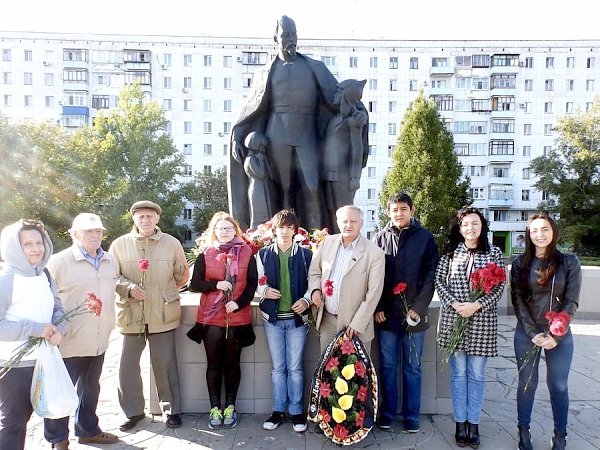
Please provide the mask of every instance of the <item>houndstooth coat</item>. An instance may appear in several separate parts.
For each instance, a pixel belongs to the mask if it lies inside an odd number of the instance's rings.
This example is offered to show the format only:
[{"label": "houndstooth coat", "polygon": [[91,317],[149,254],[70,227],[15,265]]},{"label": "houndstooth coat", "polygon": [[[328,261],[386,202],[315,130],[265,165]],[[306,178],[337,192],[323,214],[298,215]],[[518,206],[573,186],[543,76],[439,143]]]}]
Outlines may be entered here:
[{"label": "houndstooth coat", "polygon": [[[442,256],[437,267],[435,278],[435,286],[442,304],[440,320],[438,324],[438,343],[440,347],[447,347],[451,329],[454,321],[459,316],[451,305],[455,301],[464,302],[468,300],[470,293],[470,284],[466,274],[469,252],[464,243],[460,243],[454,252],[452,258],[447,255]],[[478,299],[482,306],[469,320],[469,329],[465,337],[458,345],[458,350],[463,350],[469,355],[489,357],[497,356],[497,303],[500,298],[504,287],[504,283],[493,288],[490,293]],[[496,263],[499,267],[505,268],[501,251],[498,247],[492,246],[488,252],[474,254],[473,272],[482,268],[491,262]]]}]

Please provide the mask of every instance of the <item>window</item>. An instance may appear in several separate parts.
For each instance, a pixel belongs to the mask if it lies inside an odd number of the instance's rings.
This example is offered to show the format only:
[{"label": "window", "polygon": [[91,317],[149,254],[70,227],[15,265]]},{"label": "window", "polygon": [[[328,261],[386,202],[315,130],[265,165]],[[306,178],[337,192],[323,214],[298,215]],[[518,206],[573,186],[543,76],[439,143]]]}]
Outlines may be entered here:
[{"label": "window", "polygon": [[92,98],[92,108],[99,109],[108,109],[109,107],[109,96],[107,95],[93,95]]},{"label": "window", "polygon": [[12,106],[11,95],[9,95],[5,94],[3,98],[4,99],[3,104],[3,106],[8,107]]},{"label": "window", "polygon": [[389,68],[392,69],[398,69],[398,58],[396,57],[390,57],[389,60]]},{"label": "window", "polygon": [[483,134],[487,133],[487,122],[479,122],[459,121],[455,121],[453,128],[453,132],[456,134]]},{"label": "window", "polygon": [[66,127],[79,127],[87,125],[87,116],[78,114],[64,114],[62,117],[62,124]]},{"label": "window", "polygon": [[191,66],[192,64],[192,55],[190,54],[185,54],[183,59],[184,61],[184,66]]},{"label": "window", "polygon": [[524,82],[524,90],[527,91],[532,91],[533,89],[533,80],[529,79],[526,79]]},{"label": "window", "polygon": [[586,91],[594,91],[594,80],[586,80]]},{"label": "window", "polygon": [[368,210],[367,213],[367,220],[372,221],[378,220],[377,219],[376,210]]},{"label": "window", "polygon": [[184,155],[192,155],[192,144],[191,144],[187,143],[189,144],[184,144]]},{"label": "window", "polygon": [[521,210],[520,213],[520,220],[523,221],[528,221],[529,217],[532,212],[531,212],[527,210]]},{"label": "window", "polygon": [[378,58],[376,57],[370,57],[370,68],[377,68],[378,62]]},{"label": "window", "polygon": [[397,112],[397,102],[395,101],[389,101],[389,111],[390,113],[394,113]]},{"label": "window", "polygon": [[243,77],[243,87],[250,88],[252,84],[253,76],[252,74],[244,74]]},{"label": "window", "polygon": [[456,56],[455,59],[455,66],[460,67],[467,67],[467,68],[472,66],[472,57],[470,56]]},{"label": "window", "polygon": [[470,111],[472,110],[471,106],[471,102],[470,100],[462,99],[455,99],[454,102],[454,110],[457,111]]},{"label": "window", "polygon": [[515,98],[512,96],[501,96],[499,97],[492,97],[492,111],[515,111]]},{"label": "window", "polygon": [[443,111],[452,111],[453,109],[453,96],[451,95],[434,95],[433,98],[435,104],[438,110]]},{"label": "window", "polygon": [[184,166],[184,175],[187,176],[192,176],[193,174],[193,170],[191,165],[187,164],[185,165]]},{"label": "window", "polygon": [[396,135],[396,123],[389,123],[388,126],[388,134],[394,136]]},{"label": "window", "polygon": [[24,98],[24,106],[27,107],[32,107],[33,105],[33,99],[32,95],[25,95]]},{"label": "window", "polygon": [[522,108],[524,111],[524,113],[529,114],[532,112],[532,106],[531,102],[526,102],[520,105],[523,105]]},{"label": "window", "polygon": [[473,90],[489,90],[489,78],[487,77],[473,77],[471,81],[471,85]]},{"label": "window", "polygon": [[190,99],[184,99],[183,106],[184,111],[191,111],[192,109],[192,100]]},{"label": "window", "polygon": [[192,78],[190,77],[184,77],[183,82],[183,87],[186,89],[190,89],[192,86]]},{"label": "window", "polygon": [[485,198],[484,194],[486,189],[482,188],[470,188],[469,191],[469,196],[474,200],[482,200]]},{"label": "window", "polygon": [[191,220],[192,218],[192,209],[188,208],[185,208],[183,211],[183,219],[186,220]]},{"label": "window", "polygon": [[395,147],[393,146],[395,145],[388,145],[388,149],[387,147],[388,152],[387,153],[388,157],[391,157],[393,153]]},{"label": "window", "polygon": [[512,200],[513,194],[512,186],[507,186],[503,185],[499,186],[494,186],[493,184],[490,188],[489,196],[490,200]]},{"label": "window", "polygon": [[[81,61],[88,62],[88,51],[84,49],[63,49],[63,61]],[[146,52],[142,51],[138,53],[137,51],[124,51],[124,56],[125,61],[144,61],[143,58]],[[145,61],[149,61],[146,58]]]},{"label": "window", "polygon": [[170,66],[171,66],[172,62],[172,55],[167,53],[163,54],[163,65]]},{"label": "window", "polygon": [[167,89],[171,88],[172,82],[172,81],[171,77],[163,77],[163,87]]},{"label": "window", "polygon": [[565,113],[573,113],[573,102],[566,102],[565,107]]},{"label": "window", "polygon": [[544,124],[544,135],[551,135],[552,129],[552,124]]},{"label": "window", "polygon": [[44,76],[45,85],[48,86],[53,86],[54,84],[54,74],[52,73],[45,73]]},{"label": "window", "polygon": [[223,110],[226,112],[231,112],[232,110],[232,101],[230,100],[224,100],[224,105]]},{"label": "window", "polygon": [[25,72],[24,75],[24,85],[32,85],[33,83],[33,74],[29,72]]},{"label": "window", "polygon": [[3,84],[12,84],[12,79],[11,72],[3,72]]},{"label": "window", "polygon": [[370,123],[368,124],[369,126],[369,133],[376,133],[376,123]]},{"label": "window", "polygon": [[593,57],[588,57],[587,60],[586,67],[589,68],[594,68],[595,62],[595,58]]},{"label": "window", "polygon": [[432,80],[431,83],[431,88],[434,89],[445,89],[447,84],[447,81],[445,80]]},{"label": "window", "polygon": [[416,57],[412,57],[410,58],[409,67],[411,69],[418,69],[418,58]]},{"label": "window", "polygon": [[163,99],[163,109],[166,111],[171,111],[172,109],[172,100],[170,99]]},{"label": "window", "polygon": [[389,90],[392,91],[397,91],[397,80],[395,79],[390,79],[389,82]]},{"label": "window", "polygon": [[431,63],[432,67],[448,67],[448,58],[444,57],[433,57]]},{"label": "window", "polygon": [[417,91],[418,87],[418,80],[416,80],[412,79],[414,80],[409,80],[409,91]]},{"label": "window", "polygon": [[514,89],[516,85],[516,75],[512,74],[496,74],[491,76],[491,83],[492,89],[496,88],[505,89]]},{"label": "window", "polygon": [[508,178],[509,176],[509,168],[507,167],[494,167],[492,176],[494,177],[501,178]]},{"label": "window", "polygon": [[469,144],[465,143],[458,143],[454,144],[454,153],[458,156],[468,156],[469,154]]},{"label": "window", "polygon": [[457,76],[455,79],[455,88],[460,89],[470,89],[471,85],[471,78],[467,77],[463,77]]},{"label": "window", "polygon": [[474,68],[477,67],[481,68],[482,67],[489,67],[490,65],[490,56],[488,55],[483,54],[479,54],[477,55],[473,55],[472,58],[472,65]]},{"label": "window", "polygon": [[586,112],[591,110],[593,105],[593,102],[586,102],[585,109]]},{"label": "window", "polygon": [[172,132],[172,123],[171,121],[167,121],[166,124],[166,133],[171,134]]},{"label": "window", "polygon": [[547,113],[552,113],[553,106],[552,108],[552,102],[545,102],[544,105],[544,112]]},{"label": "window", "polygon": [[265,52],[242,52],[242,63],[246,65],[262,65],[267,63],[269,55]]},{"label": "window", "polygon": [[184,124],[184,134],[191,134],[192,132],[192,122],[190,121],[185,121]]},{"label": "window", "polygon": [[209,99],[204,99],[203,102],[203,112],[211,112],[212,110],[212,101]]},{"label": "window", "polygon": [[553,85],[553,81],[552,79],[549,79],[545,80],[545,91],[552,91],[554,90]]},{"label": "window", "polygon": [[212,167],[209,165],[204,165],[203,167],[203,171],[208,173],[212,173]]},{"label": "window", "polygon": [[575,80],[571,79],[570,79],[566,81],[566,90],[569,91],[574,91],[575,84]]},{"label": "window", "polygon": [[566,67],[569,68],[574,68],[575,66],[575,58],[573,57],[567,57],[566,62]]},{"label": "window", "polygon": [[523,134],[526,135],[531,135],[532,133],[532,125],[530,124],[524,124],[524,130]]},{"label": "window", "polygon": [[32,60],[32,50],[24,50],[24,61],[29,62],[33,61]]},{"label": "window", "polygon": [[223,133],[224,135],[228,135],[230,133],[231,127],[231,122],[224,122],[223,125]]},{"label": "window", "polygon": [[552,150],[552,146],[544,146],[543,149],[543,155],[544,157],[548,157]]},{"label": "window", "polygon": [[372,90],[377,90],[377,79],[370,79],[369,82],[369,89]]},{"label": "window", "polygon": [[11,50],[9,49],[3,49],[2,54],[2,60],[5,61],[11,61]]},{"label": "window", "polygon": [[519,55],[513,54],[499,54],[495,55],[492,55],[492,67],[514,67],[518,66],[519,61],[518,59]]},{"label": "window", "polygon": [[376,168],[374,167],[368,167],[367,170],[368,168],[367,175],[368,173],[368,178],[375,178],[376,176]]},{"label": "window", "polygon": [[87,95],[85,92],[77,91],[72,91],[70,92],[66,91],[63,99],[63,103],[67,106],[87,106]]},{"label": "window", "polygon": [[224,89],[227,90],[231,90],[232,88],[232,79],[230,78],[224,78]]},{"label": "window", "polygon": [[369,112],[375,112],[376,110],[376,101],[369,101],[368,104],[368,108]]},{"label": "window", "polygon": [[467,166],[466,168],[468,173],[471,177],[475,177],[484,176],[485,174],[485,166]]},{"label": "window", "polygon": [[530,172],[531,172],[530,168],[523,168],[522,171],[522,179],[530,179]]},{"label": "window", "polygon": [[376,152],[376,146],[374,145],[369,145],[368,148],[368,155],[370,156],[374,156]]},{"label": "window", "polygon": [[547,69],[554,68],[554,58],[552,57],[546,57],[546,67]]},{"label": "window", "polygon": [[210,55],[204,55],[203,59],[204,63],[204,67],[211,67],[212,65],[212,56]]},{"label": "window", "polygon": [[528,68],[533,68],[533,57],[526,57],[525,60],[525,67]]},{"label": "window", "polygon": [[351,56],[353,57],[349,57],[349,67],[352,68],[357,68],[358,66],[358,58],[355,56]]},{"label": "window", "polygon": [[228,56],[223,56],[223,67],[226,68],[231,68],[233,59],[232,56],[226,55]]},{"label": "window", "polygon": [[367,191],[367,198],[370,200],[376,199],[377,197],[376,193],[376,189],[370,188]]},{"label": "window", "polygon": [[514,155],[514,141],[510,140],[492,140],[489,145],[489,155]]},{"label": "window", "polygon": [[505,222],[508,221],[508,210],[494,210],[493,219],[493,221]]},{"label": "window", "polygon": [[334,56],[322,56],[321,59],[322,62],[328,66],[335,66],[336,64],[336,57]]},{"label": "window", "polygon": [[487,145],[484,143],[473,143],[469,144],[469,155],[472,156],[478,156],[487,155]]},{"label": "window", "polygon": [[212,133],[212,123],[210,122],[204,122],[203,125],[203,132],[204,134],[208,134]]},{"label": "window", "polygon": [[211,89],[212,87],[212,81],[210,77],[204,77],[203,79],[203,83],[204,89]]},{"label": "window", "polygon": [[203,147],[203,154],[206,156],[211,156],[212,154],[212,145],[210,144],[204,144]]},{"label": "window", "polygon": [[52,96],[46,96],[45,99],[45,107],[50,108],[54,107],[54,97]]},{"label": "window", "polygon": [[531,155],[531,146],[523,146],[522,149],[522,156],[525,157],[530,157]]}]

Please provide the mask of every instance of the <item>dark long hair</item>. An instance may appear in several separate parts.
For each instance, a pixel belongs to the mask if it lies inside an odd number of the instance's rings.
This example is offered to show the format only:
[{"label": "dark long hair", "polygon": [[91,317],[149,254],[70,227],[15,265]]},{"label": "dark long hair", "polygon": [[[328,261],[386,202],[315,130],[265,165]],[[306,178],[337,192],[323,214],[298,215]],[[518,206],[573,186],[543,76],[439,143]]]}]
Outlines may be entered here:
[{"label": "dark long hair", "polygon": [[553,232],[553,238],[544,253],[542,266],[537,273],[537,282],[540,287],[547,285],[556,272],[560,261],[560,253],[557,248],[557,242],[559,235],[558,227],[554,219],[547,212],[536,212],[529,217],[528,224],[526,229],[525,250],[522,260],[519,279],[520,287],[525,290],[529,290],[529,276],[532,262],[536,255],[536,248],[530,236],[530,226],[533,221],[537,219],[545,219],[550,225]]},{"label": "dark long hair", "polygon": [[459,210],[452,220],[450,225],[450,229],[445,250],[446,255],[452,257],[454,251],[462,241],[464,243],[464,238],[460,232],[460,227],[464,217],[470,214],[475,214],[479,216],[482,226],[481,233],[478,239],[477,245],[474,251],[477,252],[487,252],[490,248],[489,239],[488,241],[489,226],[488,221],[478,209],[473,207],[467,207]]}]

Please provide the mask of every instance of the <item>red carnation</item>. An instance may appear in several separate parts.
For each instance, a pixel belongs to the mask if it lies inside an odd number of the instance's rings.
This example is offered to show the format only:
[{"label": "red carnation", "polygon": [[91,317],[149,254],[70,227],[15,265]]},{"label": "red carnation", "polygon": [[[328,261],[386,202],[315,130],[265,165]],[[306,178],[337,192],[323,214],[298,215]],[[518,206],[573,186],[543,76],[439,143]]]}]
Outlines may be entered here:
[{"label": "red carnation", "polygon": [[354,352],[356,351],[352,341],[349,339],[345,339],[341,345],[340,347],[343,355],[348,355],[356,353]]},{"label": "red carnation", "polygon": [[334,291],[333,282],[331,279],[327,279],[324,281],[323,288],[323,292],[325,296],[332,297]]},{"label": "red carnation", "polygon": [[138,266],[141,271],[144,272],[148,270],[150,265],[149,262],[149,260],[145,258],[141,258],[138,262]]},{"label": "red carnation", "polygon": [[331,388],[329,384],[327,383],[321,383],[319,387],[319,395],[324,398],[328,398],[331,392]]},{"label": "red carnation", "polygon": [[368,397],[368,390],[367,386],[360,386],[356,395],[356,398],[360,401],[365,403]]},{"label": "red carnation", "polygon": [[349,431],[343,426],[341,424],[337,424],[334,428],[333,431],[334,435],[341,440],[347,437],[349,433]]},{"label": "red carnation", "polygon": [[550,323],[553,321],[556,316],[556,314],[554,311],[550,310],[546,312],[544,316],[544,319]]},{"label": "red carnation", "polygon": [[268,280],[267,281],[267,276],[263,276],[259,278],[258,283],[261,287],[262,286],[266,285]]},{"label": "red carnation", "polygon": [[562,311],[557,313],[552,321],[551,325],[550,325],[549,329],[552,334],[556,336],[564,336],[568,330],[570,321],[570,317],[567,312]]},{"label": "red carnation", "polygon": [[393,292],[394,295],[398,295],[404,293],[407,287],[407,283],[405,282],[400,282],[394,287]]},{"label": "red carnation", "polygon": [[226,253],[220,253],[216,256],[216,260],[219,262],[224,263],[226,259]]},{"label": "red carnation", "polygon": [[330,422],[332,418],[330,414],[327,410],[323,409],[322,408],[319,412],[319,416],[320,416],[322,421],[326,423],[328,423]]},{"label": "red carnation", "polygon": [[86,306],[90,312],[92,312],[95,316],[99,317],[101,315],[102,307],[102,303],[100,299],[93,293],[91,292],[87,292],[86,295],[87,300],[86,302]]},{"label": "red carnation", "polygon": [[361,361],[356,361],[354,367],[355,365],[355,372],[359,377],[364,378],[366,374],[366,369],[364,365]]},{"label": "red carnation", "polygon": [[325,370],[328,371],[330,371],[339,366],[339,361],[337,357],[332,357],[330,358],[329,358],[326,364]]},{"label": "red carnation", "polygon": [[364,426],[365,412],[364,410],[358,413],[356,418],[355,420],[355,424],[356,426],[361,428]]}]

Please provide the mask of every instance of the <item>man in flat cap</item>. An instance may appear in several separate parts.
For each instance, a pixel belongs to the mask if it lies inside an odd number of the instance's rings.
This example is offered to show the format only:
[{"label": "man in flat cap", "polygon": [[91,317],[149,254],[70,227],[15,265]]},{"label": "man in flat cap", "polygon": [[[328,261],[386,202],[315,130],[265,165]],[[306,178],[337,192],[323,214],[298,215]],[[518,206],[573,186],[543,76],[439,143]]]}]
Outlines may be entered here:
[{"label": "man in flat cap", "polygon": [[162,211],[161,207],[153,202],[145,200],[134,203],[130,209],[134,224],[131,232],[116,239],[108,250],[117,258],[121,275],[117,283],[117,325],[123,335],[123,344],[119,372],[119,401],[127,420],[120,427],[121,431],[129,430],[145,417],[144,409],[145,403],[139,360],[148,340],[150,348],[150,357],[161,408],[167,415],[166,425],[171,428],[181,427],[181,396],[175,346],[175,329],[179,326],[181,313],[179,290],[188,282],[189,269],[181,243],[174,237],[162,232],[157,225]]},{"label": "man in flat cap", "polygon": [[[101,431],[96,411],[100,390],[100,378],[110,335],[115,325],[115,291],[119,270],[117,262],[113,256],[103,251],[101,244],[105,229],[99,216],[91,213],[82,213],[75,217],[69,232],[73,241],[72,246],[52,256],[47,267],[56,282],[61,300],[66,313],[81,305],[91,293],[102,301],[102,308],[98,315],[89,313],[77,315],[71,319],[69,330],[65,335],[60,345],[60,351],[68,371],[77,388],[79,403],[74,419],[75,434],[81,444],[111,444],[117,442],[117,435]],[[44,419],[45,436],[55,449],[64,450],[69,448],[69,416],[59,419]]]}]

